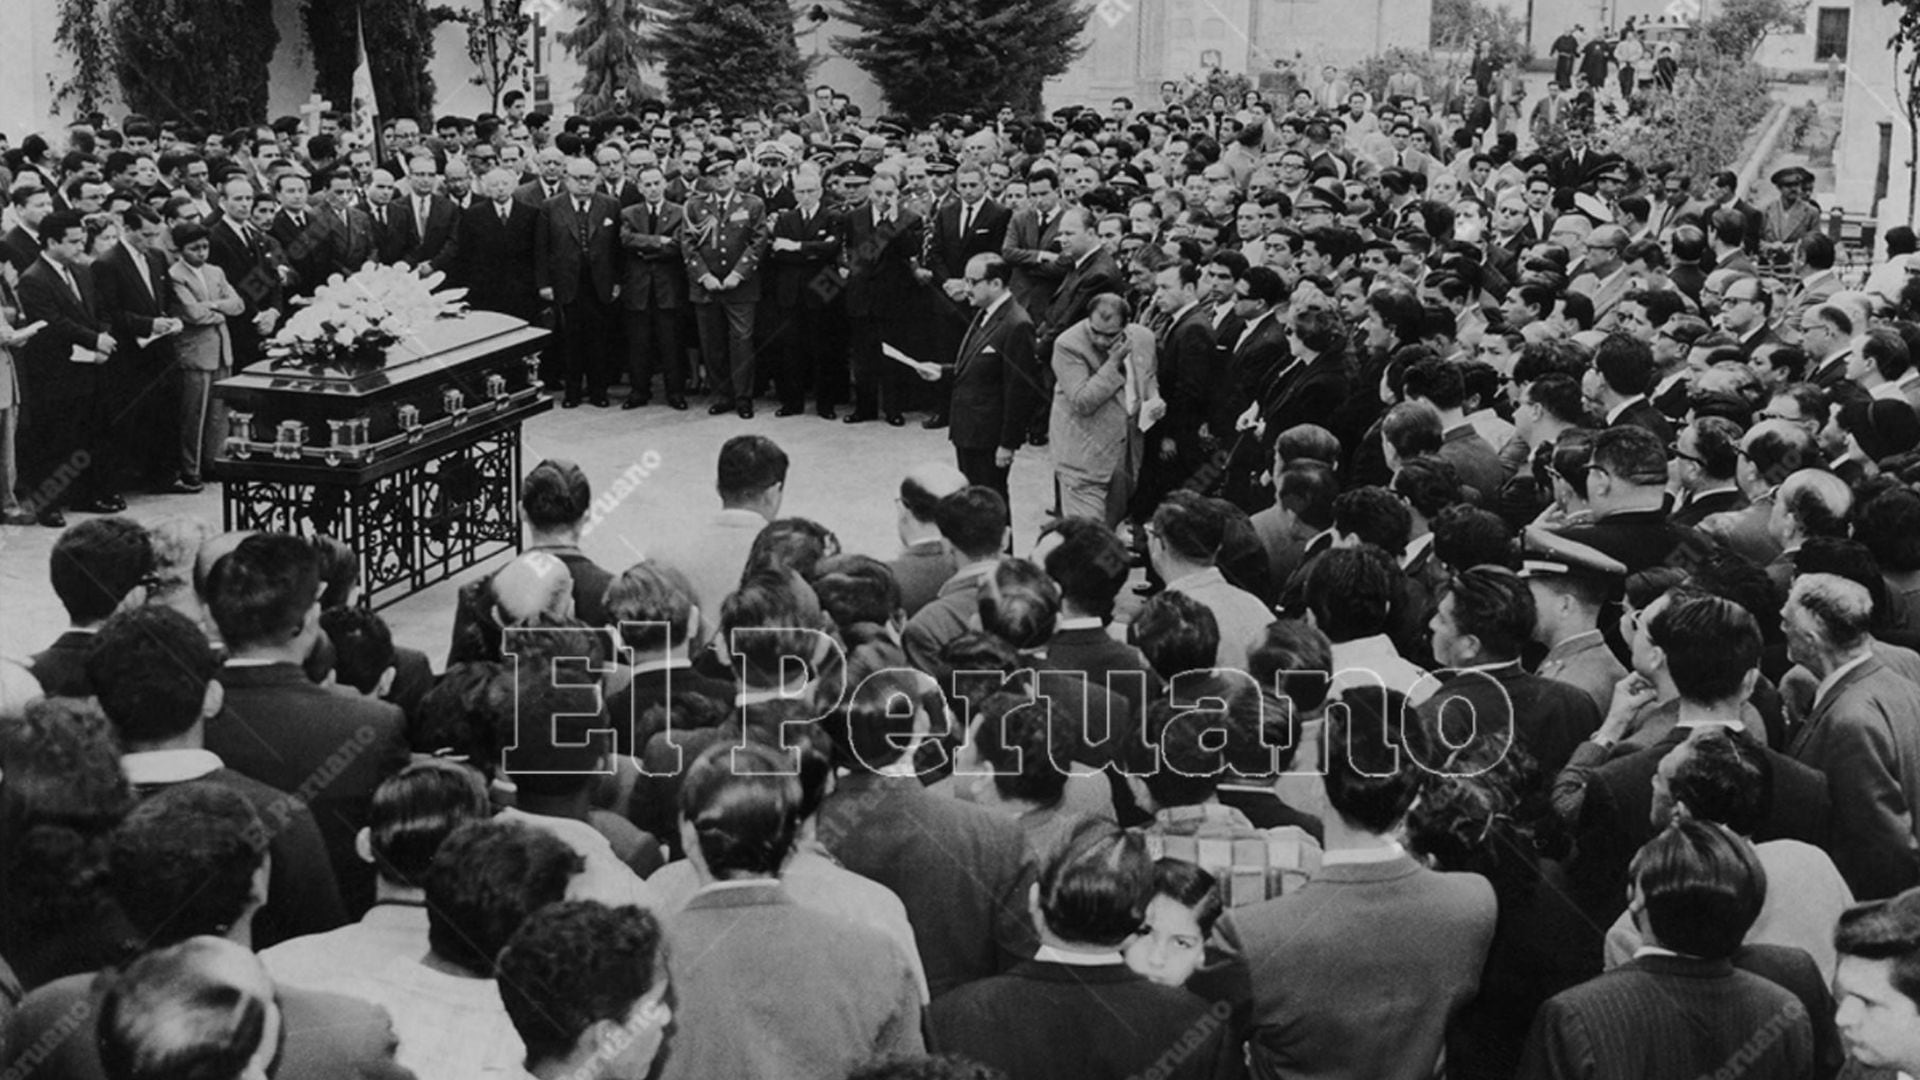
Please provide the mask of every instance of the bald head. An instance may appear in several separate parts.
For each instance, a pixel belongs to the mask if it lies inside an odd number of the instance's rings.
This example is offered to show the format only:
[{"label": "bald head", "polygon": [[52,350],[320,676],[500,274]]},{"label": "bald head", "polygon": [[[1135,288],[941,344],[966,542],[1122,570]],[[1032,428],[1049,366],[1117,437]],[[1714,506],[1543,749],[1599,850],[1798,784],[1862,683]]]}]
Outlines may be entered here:
[{"label": "bald head", "polygon": [[493,579],[493,592],[502,624],[515,623],[542,613],[565,617],[572,615],[572,577],[564,562],[545,551],[532,551],[519,556],[498,572]]}]

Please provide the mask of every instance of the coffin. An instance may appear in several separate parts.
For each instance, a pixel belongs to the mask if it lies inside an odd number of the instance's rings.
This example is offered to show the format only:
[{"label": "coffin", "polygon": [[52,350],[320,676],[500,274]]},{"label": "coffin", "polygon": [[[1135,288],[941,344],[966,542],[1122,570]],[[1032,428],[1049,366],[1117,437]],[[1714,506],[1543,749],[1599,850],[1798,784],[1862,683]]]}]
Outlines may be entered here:
[{"label": "coffin", "polygon": [[213,393],[223,407],[226,427],[217,465],[222,478],[292,480],[309,483],[358,484],[434,456],[449,445],[470,440],[480,429],[497,430],[553,407],[538,378],[538,356],[550,334],[510,315],[474,310],[457,317],[439,320],[387,350],[385,365],[375,370],[311,372],[267,358],[215,384]]}]

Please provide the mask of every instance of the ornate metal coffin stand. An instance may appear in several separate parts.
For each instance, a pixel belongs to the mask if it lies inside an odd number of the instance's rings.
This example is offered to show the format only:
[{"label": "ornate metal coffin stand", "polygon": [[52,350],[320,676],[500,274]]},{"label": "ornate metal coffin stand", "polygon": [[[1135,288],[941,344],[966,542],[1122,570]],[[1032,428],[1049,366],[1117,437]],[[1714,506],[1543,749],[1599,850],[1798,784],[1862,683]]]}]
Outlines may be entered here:
[{"label": "ornate metal coffin stand", "polygon": [[553,406],[538,382],[537,355],[549,334],[504,315],[476,311],[390,349],[387,365],[375,371],[337,374],[273,369],[271,360],[252,365],[215,388],[226,410],[227,437],[216,467],[223,484],[224,528],[328,535],[347,543],[360,557],[364,599],[375,608],[386,607],[521,543],[518,519],[522,423]]}]

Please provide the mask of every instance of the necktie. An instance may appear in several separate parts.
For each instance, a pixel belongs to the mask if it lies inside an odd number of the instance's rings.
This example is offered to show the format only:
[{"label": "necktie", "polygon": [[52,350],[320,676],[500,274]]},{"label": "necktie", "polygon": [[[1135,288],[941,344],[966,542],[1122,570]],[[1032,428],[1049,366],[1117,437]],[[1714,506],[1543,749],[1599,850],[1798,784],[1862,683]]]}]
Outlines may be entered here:
[{"label": "necktie", "polygon": [[155,297],[150,268],[145,255],[139,252],[130,250],[130,254],[149,297]]},{"label": "necktie", "polygon": [[500,220],[503,226],[510,223],[511,207],[510,202],[501,202],[496,204]]},{"label": "necktie", "polygon": [[416,198],[415,211],[418,229],[423,233],[426,229],[429,215],[430,205],[429,200]]},{"label": "necktie", "polygon": [[970,204],[963,208],[961,231],[962,240],[971,235],[973,222],[976,211],[974,205]]},{"label": "necktie", "polygon": [[580,246],[583,250],[587,248],[589,240],[588,203],[583,200],[576,203],[576,220],[578,239]]},{"label": "necktie", "polygon": [[383,229],[387,227],[386,207],[383,205],[375,207],[375,216],[378,224]]}]

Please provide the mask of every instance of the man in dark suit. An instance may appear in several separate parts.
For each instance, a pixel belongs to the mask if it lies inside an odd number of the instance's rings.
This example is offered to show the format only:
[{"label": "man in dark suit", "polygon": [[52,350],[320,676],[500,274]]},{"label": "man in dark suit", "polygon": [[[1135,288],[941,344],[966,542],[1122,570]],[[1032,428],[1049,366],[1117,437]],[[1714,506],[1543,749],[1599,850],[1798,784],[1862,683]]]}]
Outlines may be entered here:
[{"label": "man in dark suit", "polygon": [[1592,699],[1578,687],[1525,673],[1520,664],[1520,651],[1530,641],[1537,618],[1533,598],[1527,582],[1505,568],[1480,566],[1458,573],[1443,590],[1431,624],[1433,657],[1451,671],[1419,709],[1423,722],[1436,731],[1444,746],[1460,746],[1471,740],[1487,746],[1517,745],[1527,753],[1549,777],[1565,764],[1577,746],[1599,726],[1600,716]]},{"label": "man in dark suit", "polygon": [[1037,943],[1026,900],[1036,872],[1021,829],[1011,820],[971,804],[932,793],[917,779],[878,771],[901,760],[907,739],[927,734],[930,722],[924,709],[907,716],[893,704],[898,693],[917,701],[930,680],[904,669],[904,658],[896,658],[896,666],[863,680],[846,708],[844,724],[834,724],[834,736],[854,767],[822,804],[818,819],[818,839],[844,867],[880,882],[899,895],[914,931],[932,1000],[966,983],[994,974],[1032,956]]},{"label": "man in dark suit", "polygon": [[988,487],[1007,498],[1007,480],[1015,453],[1024,440],[1033,415],[1045,400],[1038,377],[1032,321],[1010,294],[1011,268],[1003,257],[979,254],[969,261],[965,273],[977,313],[965,334],[953,364],[937,373],[922,371],[922,378],[951,377],[952,410],[949,437],[956,449],[956,464],[971,484]]},{"label": "man in dark suit", "polygon": [[[979,165],[966,165],[956,171],[953,184],[957,197],[940,205],[930,220],[924,268],[926,281],[934,290],[936,340],[932,344],[933,355],[943,357],[953,354],[971,316],[963,274],[965,265],[976,254],[1002,252],[1012,213],[987,196],[985,171]],[[948,418],[947,403],[941,401],[925,425],[930,428],[944,426]]]},{"label": "man in dark suit", "polygon": [[[1529,529],[1528,544],[1559,554],[1568,546],[1589,548],[1623,565],[1628,575],[1658,565],[1687,565],[1705,554],[1708,544],[1695,530],[1673,523],[1666,515],[1666,487],[1668,472],[1665,446],[1651,433],[1636,424],[1608,428],[1595,437],[1588,492],[1595,519],[1587,524],[1571,526],[1555,534]],[[1590,564],[1606,560],[1583,559]]]},{"label": "man in dark suit", "polygon": [[1106,293],[1123,293],[1124,287],[1117,265],[1095,232],[1095,215],[1084,207],[1070,207],[1063,212],[1058,231],[1066,273],[1054,293],[1043,318],[1036,323],[1039,357],[1049,362],[1053,343],[1069,327],[1086,318],[1093,297]]},{"label": "man in dark suit", "polygon": [[[1662,666],[1679,694],[1681,721],[1653,747],[1639,748],[1619,742],[1624,725],[1646,694],[1621,699],[1598,731],[1574,753],[1570,771],[1588,773],[1577,821],[1578,852],[1568,869],[1584,907],[1602,924],[1611,922],[1627,906],[1628,863],[1654,833],[1655,774],[1670,775],[1673,767],[1662,762],[1697,731],[1720,727],[1733,738],[1751,741],[1742,716],[1758,679],[1762,640],[1753,616],[1733,602],[1710,595],[1673,600],[1663,597],[1641,613],[1631,648],[1636,661]],[[1824,848],[1830,841],[1831,804],[1827,777],[1785,755],[1758,747],[1768,762],[1764,817],[1749,827],[1755,840],[1795,839]],[[1635,685],[1652,686],[1643,674]]]},{"label": "man in dark suit", "polygon": [[884,416],[891,426],[904,424],[904,373],[898,363],[884,354],[884,345],[912,354],[910,335],[921,308],[916,278],[924,245],[924,220],[900,203],[899,179],[889,172],[873,176],[867,202],[844,215],[847,274],[845,298],[855,390],[855,406],[844,422],[858,423]]},{"label": "man in dark suit", "polygon": [[1148,516],[1166,494],[1193,473],[1202,459],[1199,430],[1208,419],[1206,410],[1219,369],[1219,355],[1212,327],[1211,312],[1200,296],[1201,268],[1188,263],[1165,267],[1156,275],[1155,308],[1168,320],[1157,341],[1158,364],[1156,374],[1166,413],[1148,433],[1134,505],[1139,517]]},{"label": "man in dark suit", "polygon": [[533,268],[539,235],[540,211],[513,197],[513,174],[507,169],[492,169],[480,180],[485,199],[476,202],[462,218],[456,256],[452,263],[454,281],[468,289],[467,302],[475,309],[502,312],[531,322],[538,317],[540,303]]},{"label": "man in dark suit", "polygon": [[366,211],[372,223],[374,240],[374,258],[383,265],[391,265],[403,261],[417,241],[410,231],[411,219],[401,212],[395,178],[383,169],[376,169],[367,190]]},{"label": "man in dark suit", "polygon": [[154,568],[154,555],[148,532],[129,518],[117,516],[83,521],[64,531],[55,542],[50,558],[51,586],[67,613],[70,626],[46,649],[30,657],[28,669],[47,695],[83,698],[95,694],[86,668],[96,632],[134,588],[139,588]]},{"label": "man in dark suit", "polygon": [[310,296],[324,283],[337,264],[332,226],[309,202],[311,195],[310,181],[297,173],[285,172],[276,179],[274,195],[279,205],[270,232],[285,250],[296,277],[288,291],[292,297]]},{"label": "man in dark suit", "polygon": [[363,269],[368,262],[376,260],[376,247],[379,236],[371,215],[355,203],[351,174],[344,167],[324,176],[322,194],[315,208],[332,231],[332,256],[334,261],[330,272],[348,276]]},{"label": "man in dark suit", "polygon": [[1030,203],[1011,218],[1001,254],[1013,268],[1012,289],[1015,301],[1030,313],[1046,311],[1069,264],[1061,253],[1058,232],[1063,213],[1059,201],[1059,177],[1050,167],[1037,167],[1029,171]]},{"label": "man in dark suit", "polygon": [[1882,899],[1920,883],[1920,816],[1914,811],[1920,796],[1920,730],[1908,719],[1920,713],[1920,689],[1873,656],[1870,597],[1863,585],[1828,574],[1804,574],[1794,580],[1783,617],[1790,658],[1824,682],[1805,723],[1794,735],[1788,749],[1792,757],[1827,774],[1833,799],[1833,861],[1859,899]]},{"label": "man in dark suit", "polygon": [[660,368],[667,402],[674,410],[686,409],[686,357],[680,341],[680,327],[687,301],[686,265],[681,244],[685,223],[684,207],[665,199],[666,180],[658,166],[648,165],[638,173],[638,200],[621,211],[621,241],[626,257],[623,289],[631,392],[622,407],[629,410],[650,402],[655,368]]},{"label": "man in dark suit", "polygon": [[1144,839],[1107,826],[1076,837],[1051,852],[1052,866],[1072,871],[1047,875],[1052,888],[1030,901],[1046,952],[1005,972],[970,984],[936,1000],[928,1012],[929,1049],[957,1054],[1023,1078],[1065,1080],[1089,1076],[1151,1075],[1169,1080],[1202,1080],[1239,1073],[1241,1048],[1227,1026],[1211,1016],[1204,1001],[1178,987],[1160,985],[1128,967],[1118,950],[1132,937],[1117,930],[1138,914],[1138,897],[1151,893],[1153,870]]},{"label": "man in dark suit", "polygon": [[1263,508],[1266,498],[1255,479],[1268,463],[1263,433],[1256,427],[1266,402],[1276,401],[1293,368],[1287,328],[1281,317],[1288,289],[1277,273],[1268,267],[1251,267],[1234,283],[1235,313],[1243,322],[1235,340],[1218,339],[1228,358],[1210,430],[1229,450],[1225,491],[1225,498],[1252,513]]},{"label": "man in dark suit", "polygon": [[769,253],[774,275],[775,328],[770,346],[779,363],[774,383],[782,401],[776,416],[791,416],[804,411],[806,393],[813,388],[818,416],[834,420],[839,399],[845,390],[843,288],[839,265],[845,238],[844,215],[823,205],[823,177],[817,168],[807,164],[796,171],[787,189],[796,205],[779,213],[774,223]]},{"label": "man in dark suit", "polygon": [[209,228],[210,262],[219,268],[243,303],[243,316],[228,321],[235,370],[257,361],[261,355],[261,341],[278,326],[292,272],[275,263],[267,251],[270,238],[253,224],[257,194],[251,181],[235,174],[221,184],[220,216]]},{"label": "man in dark suit", "polygon": [[172,294],[166,259],[160,248],[162,228],[158,214],[143,205],[134,205],[122,218],[122,241],[94,261],[94,272],[102,309],[117,340],[124,344],[103,368],[106,397],[107,437],[114,458],[103,465],[125,482],[190,493],[192,487],[178,484],[177,409],[168,407],[179,400],[171,344],[163,339],[182,330],[182,322],[166,314]]},{"label": "man in dark suit", "polygon": [[106,418],[101,392],[101,368],[122,344],[111,334],[109,313],[101,309],[91,267],[84,264],[85,230],[78,213],[58,210],[42,221],[44,252],[20,277],[18,292],[25,322],[46,324],[22,349],[18,369],[25,425],[17,444],[21,448],[20,489],[28,493],[42,525],[64,525],[63,506],[91,513],[117,513],[126,509],[125,501],[111,492],[104,438]]},{"label": "man in dark suit", "polygon": [[226,692],[224,709],[206,726],[206,747],[233,769],[273,787],[307,797],[323,835],[349,914],[357,916],[373,902],[372,867],[358,856],[355,845],[376,786],[408,762],[404,716],[396,706],[341,688],[315,685],[301,666],[319,636],[319,566],[311,545],[285,533],[251,535],[214,564],[209,580],[209,607],[230,656],[218,677]]},{"label": "man in dark suit", "polygon": [[756,309],[761,297],[760,263],[767,248],[770,225],[764,205],[758,198],[735,191],[735,156],[721,151],[712,156],[704,169],[712,191],[690,198],[685,206],[686,232],[682,243],[702,353],[714,399],[709,408],[710,416],[736,410],[743,419],[752,418],[755,381],[754,329]]},{"label": "man in dark suit", "polygon": [[44,218],[54,210],[53,194],[44,188],[25,186],[15,186],[10,197],[16,223],[0,240],[1,253],[14,267],[17,272],[23,272],[38,259],[43,248],[41,228]]},{"label": "man in dark suit", "polygon": [[1748,499],[1738,486],[1737,476],[1742,430],[1730,421],[1717,417],[1705,417],[1682,428],[1675,445],[1673,471],[1684,501],[1669,517],[1675,525],[1693,528],[1710,515],[1738,511],[1748,506]]},{"label": "man in dark suit", "polygon": [[1742,277],[1728,283],[1723,294],[1720,321],[1722,328],[1734,336],[1738,346],[1749,359],[1762,346],[1777,343],[1780,339],[1770,326],[1773,300],[1771,289],[1757,277]]},{"label": "man in dark suit", "polygon": [[611,197],[593,191],[595,176],[592,164],[582,157],[566,161],[567,194],[544,205],[534,248],[535,281],[541,299],[554,304],[565,383],[564,409],[577,407],[586,396],[597,407],[611,406],[607,391],[611,380],[608,346],[608,310],[620,294],[619,207]]},{"label": "man in dark suit", "polygon": [[457,247],[456,235],[461,212],[437,189],[438,176],[434,159],[430,154],[421,154],[408,161],[408,190],[396,202],[395,209],[415,240],[404,260],[414,267],[446,268],[449,253]]},{"label": "man in dark suit", "polygon": [[550,145],[541,149],[536,158],[538,176],[521,183],[516,189],[512,197],[536,209],[544,207],[547,203],[569,191],[566,181],[568,157],[555,146]]}]

